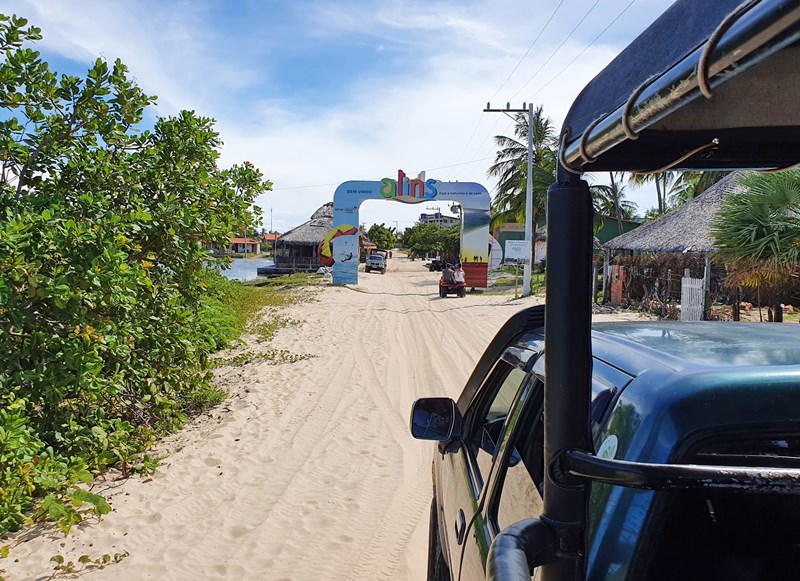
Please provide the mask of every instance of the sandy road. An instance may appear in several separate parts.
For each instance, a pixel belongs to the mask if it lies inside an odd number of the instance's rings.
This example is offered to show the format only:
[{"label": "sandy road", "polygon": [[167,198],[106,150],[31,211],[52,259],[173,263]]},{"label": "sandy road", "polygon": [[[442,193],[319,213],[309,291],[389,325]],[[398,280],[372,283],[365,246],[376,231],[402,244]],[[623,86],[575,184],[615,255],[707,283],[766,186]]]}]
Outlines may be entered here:
[{"label": "sandy road", "polygon": [[360,272],[359,289],[326,287],[313,302],[290,306],[281,312],[299,323],[279,331],[271,346],[316,357],[295,363],[273,366],[263,362],[219,369],[218,380],[232,395],[215,413],[165,441],[162,448],[170,452],[153,478],[135,478],[113,483],[106,490],[114,510],[100,522],[78,526],[68,538],[45,534],[22,543],[0,565],[9,580],[46,578],[51,569],[48,559],[57,553],[75,561],[84,553],[96,558],[104,553],[130,552],[121,562],[83,575],[88,579],[262,579],[277,580],[424,579],[432,445],[411,439],[406,424],[413,399],[427,395],[457,396],[482,351],[507,317],[536,300],[479,294],[441,299],[437,293],[438,273],[427,272],[422,263],[394,255],[385,275]]}]

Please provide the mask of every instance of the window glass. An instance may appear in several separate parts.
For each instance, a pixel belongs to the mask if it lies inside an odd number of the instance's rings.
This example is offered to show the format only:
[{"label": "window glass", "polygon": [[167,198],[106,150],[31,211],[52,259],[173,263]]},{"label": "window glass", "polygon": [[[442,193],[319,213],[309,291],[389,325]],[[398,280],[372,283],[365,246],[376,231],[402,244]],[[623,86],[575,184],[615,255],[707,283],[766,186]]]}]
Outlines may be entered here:
[{"label": "window glass", "polygon": [[487,408],[480,421],[475,423],[476,429],[471,440],[471,450],[482,479],[484,483],[488,477],[490,470],[502,433],[503,424],[510,410],[516,396],[527,376],[526,372],[518,368],[508,366],[509,370]]},{"label": "window glass", "polygon": [[528,413],[519,423],[511,436],[511,443],[514,445],[504,464],[505,475],[500,475],[502,482],[498,492],[496,520],[499,530],[526,518],[539,516],[543,510],[541,491],[543,473],[543,418],[541,402],[541,388],[533,402],[535,413]]}]

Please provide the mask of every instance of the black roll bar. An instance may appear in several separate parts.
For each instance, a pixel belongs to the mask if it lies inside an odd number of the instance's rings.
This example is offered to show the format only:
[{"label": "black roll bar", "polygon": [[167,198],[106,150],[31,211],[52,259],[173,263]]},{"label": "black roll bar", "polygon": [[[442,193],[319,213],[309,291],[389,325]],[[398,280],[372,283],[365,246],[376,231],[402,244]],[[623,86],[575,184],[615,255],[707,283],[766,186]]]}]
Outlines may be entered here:
[{"label": "black roll bar", "polygon": [[679,489],[683,490],[698,489],[713,489],[736,490],[744,492],[776,494],[774,493],[797,494],[800,490],[800,469],[779,469],[768,467],[737,467],[683,464],[658,464],[633,462],[600,458],[579,450],[572,450],[564,453],[559,459],[559,469],[572,475],[593,481],[633,488],[653,490]]},{"label": "black roll bar", "polygon": [[[548,237],[547,246],[548,266],[545,326],[545,353],[546,383],[544,399],[544,438],[545,458],[549,461],[558,457],[565,450],[591,450],[590,419],[591,377],[591,268],[593,211],[588,183],[561,169],[558,182],[548,189]],[[584,480],[569,475],[556,479],[548,470],[545,475],[543,520],[552,526],[557,542],[556,560],[542,566],[542,581],[570,581],[583,578],[586,514],[588,487]]]}]

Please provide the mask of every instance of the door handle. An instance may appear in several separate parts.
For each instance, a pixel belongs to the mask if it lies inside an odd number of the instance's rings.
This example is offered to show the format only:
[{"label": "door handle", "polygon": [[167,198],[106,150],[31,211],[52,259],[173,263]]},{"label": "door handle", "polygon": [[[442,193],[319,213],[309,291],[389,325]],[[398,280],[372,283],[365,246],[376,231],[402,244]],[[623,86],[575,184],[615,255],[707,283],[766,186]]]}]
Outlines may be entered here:
[{"label": "door handle", "polygon": [[465,514],[463,509],[459,509],[458,516],[455,526],[455,531],[458,545],[460,545],[463,543],[466,530],[466,523]]}]

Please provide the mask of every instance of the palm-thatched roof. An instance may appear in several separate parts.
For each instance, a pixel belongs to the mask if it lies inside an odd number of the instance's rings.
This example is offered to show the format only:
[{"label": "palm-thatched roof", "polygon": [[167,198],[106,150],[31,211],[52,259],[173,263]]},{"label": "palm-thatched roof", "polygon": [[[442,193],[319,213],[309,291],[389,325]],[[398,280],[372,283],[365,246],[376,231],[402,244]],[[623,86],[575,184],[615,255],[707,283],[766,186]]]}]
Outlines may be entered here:
[{"label": "palm-thatched roof", "polygon": [[738,179],[744,172],[734,172],[724,178],[697,197],[691,200],[681,207],[655,220],[614,238],[604,244],[603,248],[615,250],[627,250],[645,252],[676,253],[687,252],[711,252],[715,250],[714,244],[710,234],[710,226],[727,195],[743,190]]},{"label": "palm-thatched roof", "polygon": [[333,202],[328,202],[315,211],[310,220],[280,236],[279,241],[284,244],[315,245],[320,243],[330,231],[333,227]]}]

